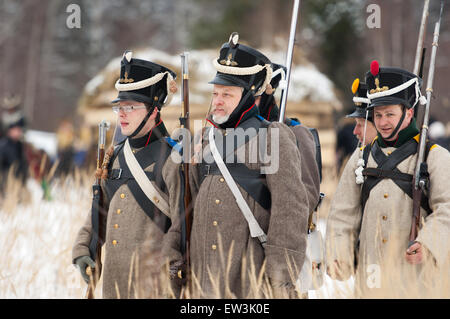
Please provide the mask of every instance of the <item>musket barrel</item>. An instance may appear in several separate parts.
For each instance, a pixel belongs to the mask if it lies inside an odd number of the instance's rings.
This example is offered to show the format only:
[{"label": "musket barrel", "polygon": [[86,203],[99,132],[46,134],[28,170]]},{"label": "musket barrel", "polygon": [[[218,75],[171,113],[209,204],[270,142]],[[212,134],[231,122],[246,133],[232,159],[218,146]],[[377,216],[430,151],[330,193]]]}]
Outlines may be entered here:
[{"label": "musket barrel", "polygon": [[423,123],[421,129],[420,144],[416,168],[415,175],[415,184],[416,190],[419,186],[420,180],[420,164],[424,161],[425,146],[428,130],[430,107],[431,100],[433,89],[433,83],[437,51],[439,38],[441,18],[442,18],[443,3],[442,1],[440,16],[438,22],[436,22],[434,31],[430,64],[427,81],[427,87],[426,91],[427,101],[424,113]]},{"label": "musket barrel", "polygon": [[189,53],[184,51],[182,55],[181,53],[182,67],[182,79],[181,92],[182,100],[184,123],[183,127],[189,130],[190,129],[189,116],[189,88],[188,84],[189,76],[188,59]]},{"label": "musket barrel", "polygon": [[420,66],[422,51],[425,34],[426,24],[429,12],[429,4],[430,0],[425,0],[424,2],[424,6],[423,11],[419,33],[418,41],[416,51],[415,62],[413,72],[414,74],[418,75]]},{"label": "musket barrel", "polygon": [[285,118],[285,113],[287,101],[288,91],[290,80],[291,69],[293,57],[293,53],[295,41],[295,36],[297,24],[298,16],[300,5],[300,0],[295,0],[294,4],[290,30],[290,35],[288,48],[286,62],[287,73],[286,76],[286,87],[284,88],[280,108],[280,113],[279,122],[283,123]]}]

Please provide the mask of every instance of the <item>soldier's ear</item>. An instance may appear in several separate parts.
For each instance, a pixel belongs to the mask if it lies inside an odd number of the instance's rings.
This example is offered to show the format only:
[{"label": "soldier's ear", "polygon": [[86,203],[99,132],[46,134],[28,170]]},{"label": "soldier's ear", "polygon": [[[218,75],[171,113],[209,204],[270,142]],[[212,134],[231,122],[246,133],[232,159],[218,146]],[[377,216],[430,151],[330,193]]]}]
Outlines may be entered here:
[{"label": "soldier's ear", "polygon": [[408,108],[410,109],[406,109],[407,115],[408,113],[408,118],[411,118],[411,120],[414,116],[414,108]]},{"label": "soldier's ear", "polygon": [[158,107],[154,107],[153,110],[149,110],[152,112],[150,117],[149,120],[155,120],[156,122],[157,117],[160,118],[158,117],[159,111]]}]

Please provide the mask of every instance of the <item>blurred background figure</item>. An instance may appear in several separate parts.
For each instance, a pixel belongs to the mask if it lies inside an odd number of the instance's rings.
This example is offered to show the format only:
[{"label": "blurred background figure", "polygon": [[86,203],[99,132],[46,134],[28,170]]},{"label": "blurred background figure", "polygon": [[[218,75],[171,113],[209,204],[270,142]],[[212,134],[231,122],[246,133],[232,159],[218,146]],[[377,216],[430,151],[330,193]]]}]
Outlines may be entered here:
[{"label": "blurred background figure", "polygon": [[447,149],[448,150],[450,150],[450,137],[446,135],[446,130],[445,126],[442,122],[438,121],[435,121],[430,124],[428,134],[429,132],[429,138],[439,145]]},{"label": "blurred background figure", "polygon": [[0,133],[0,137],[3,137],[11,124],[15,124],[20,122],[20,125],[24,127],[25,125],[25,119],[20,107],[22,100],[20,96],[15,94],[7,93],[2,101],[1,108],[1,118]]},{"label": "blurred background figure", "polygon": [[90,127],[85,123],[80,127],[73,143],[73,163],[75,167],[80,168],[89,168],[93,169],[95,167],[96,159],[96,149],[97,145],[95,144],[96,140],[94,136]]},{"label": "blurred background figure", "polygon": [[5,97],[2,102],[2,121],[3,135],[0,141],[0,167],[1,183],[0,187],[4,187],[10,169],[13,170],[12,174],[23,183],[24,183],[28,175],[28,163],[26,158],[25,145],[23,141],[25,125],[25,119],[20,109],[21,98],[17,95],[10,94]]},{"label": "blurred background figure", "polygon": [[74,164],[74,153],[75,155],[74,146],[75,134],[73,125],[71,121],[64,119],[60,124],[57,130],[57,139],[58,159],[59,163],[56,172],[56,176],[66,176],[73,172]]}]

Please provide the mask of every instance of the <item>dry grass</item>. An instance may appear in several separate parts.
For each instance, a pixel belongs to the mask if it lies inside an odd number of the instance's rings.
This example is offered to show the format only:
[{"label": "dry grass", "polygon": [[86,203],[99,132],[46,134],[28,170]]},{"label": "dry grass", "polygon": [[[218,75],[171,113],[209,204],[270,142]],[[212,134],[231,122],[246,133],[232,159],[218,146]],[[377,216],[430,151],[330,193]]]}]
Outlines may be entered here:
[{"label": "dry grass", "polygon": [[85,219],[90,206],[89,200],[90,196],[89,175],[78,172],[75,176],[60,180],[54,180],[51,186],[52,201],[44,201],[42,187],[35,180],[29,180],[24,187],[14,178],[8,178],[6,191],[0,200],[0,239],[2,246],[0,253],[0,298],[80,298],[84,292],[80,288],[84,286],[76,269],[71,263],[71,249],[77,233]]},{"label": "dry grass", "polygon": [[[448,255],[445,263],[438,266],[435,259],[430,254],[424,254],[422,264],[412,265],[406,261],[406,244],[403,238],[395,237],[396,233],[400,232],[398,224],[390,229],[389,240],[383,244],[381,239],[382,229],[380,223],[367,226],[374,229],[375,233],[374,243],[361,243],[360,249],[364,249],[363,245],[368,245],[371,250],[362,253],[356,270],[348,268],[341,273],[342,279],[346,281],[351,274],[350,282],[355,282],[351,290],[345,284],[343,291],[336,290],[337,294],[349,298],[419,299],[450,298],[450,259]],[[327,242],[327,251],[342,251],[336,256],[327,258],[328,261],[337,260],[353,265],[353,258],[347,255],[346,249],[350,252],[350,247],[341,250],[338,242]],[[434,240],[448,240],[448,236],[437,237],[441,233],[437,230],[433,232],[436,236]]]},{"label": "dry grass", "polygon": [[[88,213],[90,208],[92,176],[84,172],[76,171],[74,175],[63,179],[54,179],[51,185],[52,201],[42,200],[43,194],[39,184],[29,180],[25,188],[12,178],[8,180],[6,196],[0,197],[0,241],[2,245],[0,252],[0,298],[83,298],[87,287],[76,269],[71,263],[71,250],[77,233]],[[450,298],[449,267],[439,270],[428,264],[420,274],[421,283],[417,284],[417,273],[400,272],[397,262],[398,258],[389,258],[380,280],[381,287],[362,296],[353,276],[343,282],[332,280],[326,275],[323,285],[316,290],[309,293],[310,298],[351,298],[360,297],[383,298]],[[258,272],[251,261],[242,259],[243,267],[242,278],[251,284],[247,298],[302,298],[301,293],[289,294],[285,291],[272,289],[262,272]],[[146,291],[138,284],[132,288],[137,292],[133,297],[148,298],[177,298],[179,292],[173,290],[166,276],[167,272],[161,271],[159,275],[145,280],[154,288]],[[215,270],[210,269],[210,277],[215,288],[214,298],[236,298],[225,282],[219,282],[213,274]],[[335,185],[335,179],[329,179],[326,186],[327,197],[320,211],[319,229],[325,232],[324,222]],[[200,278],[193,276],[191,288],[182,290],[185,298],[201,298],[203,294],[200,284]],[[229,269],[230,251],[224,251],[219,243],[220,254],[223,265],[222,269]],[[139,263],[137,259],[133,264],[134,271],[138,276],[143,273],[136,267]],[[101,280],[96,288],[96,296],[101,298]]]}]

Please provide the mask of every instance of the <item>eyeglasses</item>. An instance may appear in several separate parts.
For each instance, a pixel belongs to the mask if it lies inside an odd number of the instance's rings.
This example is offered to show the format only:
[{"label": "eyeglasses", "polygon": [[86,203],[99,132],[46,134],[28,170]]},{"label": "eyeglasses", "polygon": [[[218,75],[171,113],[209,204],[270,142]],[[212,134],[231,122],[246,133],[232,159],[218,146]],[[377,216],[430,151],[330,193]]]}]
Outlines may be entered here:
[{"label": "eyeglasses", "polygon": [[121,110],[126,113],[130,113],[134,111],[135,110],[140,109],[144,109],[147,107],[143,105],[135,106],[131,105],[129,106],[113,106],[112,109],[114,113],[118,114],[120,111]]}]

